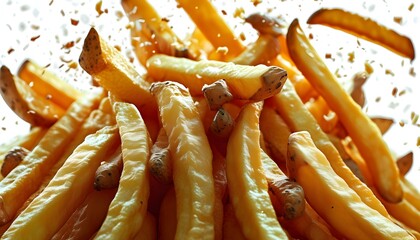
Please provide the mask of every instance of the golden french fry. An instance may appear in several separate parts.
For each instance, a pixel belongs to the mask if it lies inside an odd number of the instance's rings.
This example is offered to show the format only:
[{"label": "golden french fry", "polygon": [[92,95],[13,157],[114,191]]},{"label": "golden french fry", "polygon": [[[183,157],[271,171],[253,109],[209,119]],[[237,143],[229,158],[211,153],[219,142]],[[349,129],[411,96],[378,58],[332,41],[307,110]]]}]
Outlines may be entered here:
[{"label": "golden french fry", "polygon": [[260,137],[259,124],[259,117],[262,107],[262,102],[247,104],[242,110],[237,120],[235,127],[230,136],[227,147],[226,164],[226,169],[229,193],[229,198],[234,208],[235,214],[245,237],[249,239],[287,239],[287,236],[278,221],[268,193],[268,186],[266,177],[265,177],[260,154],[261,153],[259,141]]},{"label": "golden french fry", "polygon": [[301,28],[297,19],[291,23],[287,36],[287,41],[291,57],[298,67],[311,83],[313,87],[317,90],[328,103],[332,109],[336,114],[354,142],[365,160],[369,169],[372,173],[372,177],[375,185],[385,200],[395,203],[401,201],[403,197],[403,192],[399,180],[399,173],[394,159],[379,130],[376,126],[346,92],[337,80],[334,74],[330,72],[328,68],[311,44]]},{"label": "golden french fry", "polygon": [[98,106],[101,95],[87,95],[73,103],[64,116],[51,127],[38,144],[22,162],[0,182],[0,226],[11,220],[15,215],[17,211],[29,197],[33,193],[39,188],[44,178],[60,157],[76,134],[83,122],[89,115],[92,110]]},{"label": "golden french fry", "polygon": [[162,124],[168,136],[170,149],[173,159],[173,178],[177,200],[177,218],[178,222],[175,239],[187,239],[191,238],[210,239],[214,239],[214,197],[215,199],[214,181],[212,173],[212,152],[203,126],[200,117],[199,113],[187,89],[178,83],[172,82],[159,82],[152,84],[151,91],[158,103]]},{"label": "golden french fry", "polygon": [[191,95],[201,95],[203,86],[214,82],[221,79],[225,80],[234,98],[257,101],[267,98],[281,91],[283,85],[287,78],[287,72],[278,67],[270,67],[262,65],[255,66],[239,65],[219,61],[207,60],[195,61],[183,58],[177,58],[164,55],[158,54],[151,57],[148,61],[147,67],[149,76],[158,81],[162,81],[169,80],[181,83],[189,89]]},{"label": "golden french fry", "polygon": [[[106,127],[101,130],[87,137],[83,143],[76,148],[72,155],[68,158],[48,185],[13,222],[2,238],[21,239],[30,236],[37,239],[50,239],[60,228],[83,201],[86,197],[91,189],[95,171],[99,165],[101,160],[105,157],[109,149],[119,144],[119,135],[116,127]],[[48,222],[48,227],[42,228],[38,227],[40,222]],[[51,220],[53,216],[54,221]]]},{"label": "golden french fry", "polygon": [[237,38],[229,26],[219,13],[213,4],[208,0],[178,0],[179,5],[182,7],[209,41],[211,42],[215,49],[222,47],[227,47],[228,52],[227,53],[228,56],[235,56],[242,52],[244,48],[239,38]]},{"label": "golden french fry", "polygon": [[383,26],[371,19],[340,9],[320,9],[312,14],[306,22],[310,24],[320,24],[341,30],[373,42],[378,44],[404,57],[410,58],[412,61],[415,57],[415,52],[413,44],[409,37],[403,36],[395,31]]},{"label": "golden french fry", "polygon": [[10,71],[6,66],[2,66],[0,72],[0,87],[1,89],[0,93],[5,101],[12,110],[21,118],[32,125],[39,126],[49,126],[56,122],[61,117],[65,114],[65,110],[53,102],[38,94],[24,81],[16,76],[12,75]]},{"label": "golden french fry", "polygon": [[379,239],[414,239],[406,230],[401,228],[395,224],[388,218],[384,216],[361,201],[360,197],[346,184],[346,182],[335,173],[326,157],[314,144],[309,133],[305,131],[292,133],[289,138],[288,159],[287,166],[289,171],[290,177],[300,183],[304,190],[307,201],[323,218],[341,234],[348,239],[370,239],[374,236]]},{"label": "golden french fry", "polygon": [[43,97],[55,103],[61,107],[61,108],[66,109],[77,99],[82,96],[81,92],[65,81],[59,78],[54,74],[47,69],[40,66],[35,62],[31,60],[26,60],[20,67],[17,74],[21,79],[30,84],[33,90]]},{"label": "golden french fry", "polygon": [[153,101],[153,98],[149,91],[150,83],[144,80],[140,75],[122,54],[116,49],[108,44],[98,33],[93,27],[91,29],[85,39],[82,51],[79,60],[81,67],[87,72],[105,89],[109,91],[121,100],[133,103],[139,108]]}]

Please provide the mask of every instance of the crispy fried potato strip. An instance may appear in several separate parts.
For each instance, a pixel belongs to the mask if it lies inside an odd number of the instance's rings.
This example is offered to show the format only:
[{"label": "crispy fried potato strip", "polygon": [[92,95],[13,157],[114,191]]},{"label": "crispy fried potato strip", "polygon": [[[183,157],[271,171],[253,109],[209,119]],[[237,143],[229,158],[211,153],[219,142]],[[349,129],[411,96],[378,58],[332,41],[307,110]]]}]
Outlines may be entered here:
[{"label": "crispy fried potato strip", "polygon": [[320,24],[341,30],[373,42],[378,44],[404,57],[406,57],[412,60],[415,58],[415,51],[411,39],[398,33],[397,32],[386,27],[369,18],[360,16],[360,15],[346,11],[342,9],[320,9],[312,14],[306,22],[310,24]]},{"label": "crispy fried potato strip", "polygon": [[301,28],[296,18],[289,27],[287,39],[290,54],[293,60],[312,85],[322,96],[327,101],[331,108],[336,114],[356,145],[366,162],[375,184],[383,198],[390,202],[396,203],[402,200],[403,196],[403,192],[399,180],[399,173],[394,159],[388,147],[382,138],[382,134],[376,126],[370,119],[354,101],[337,80],[334,74],[330,72],[328,68],[318,54]]}]

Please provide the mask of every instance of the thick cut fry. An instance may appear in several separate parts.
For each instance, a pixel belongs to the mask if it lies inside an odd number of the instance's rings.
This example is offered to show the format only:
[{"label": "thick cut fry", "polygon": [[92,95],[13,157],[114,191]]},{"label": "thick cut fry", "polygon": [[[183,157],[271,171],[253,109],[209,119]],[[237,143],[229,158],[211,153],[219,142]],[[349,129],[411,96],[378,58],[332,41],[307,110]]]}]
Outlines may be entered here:
[{"label": "thick cut fry", "polygon": [[115,195],[116,189],[109,189],[111,190],[95,191],[91,191],[84,201],[73,213],[62,227],[54,235],[52,239],[53,240],[80,239],[90,239],[95,232],[99,229],[105,218],[110,204]]},{"label": "thick cut fry", "polygon": [[345,180],[348,185],[358,194],[364,203],[381,213],[384,216],[389,216],[386,210],[380,201],[376,197],[372,190],[363,183],[354,175],[341,158],[337,150],[324,132],[320,128],[316,121],[311,114],[305,107],[301,100],[294,89],[293,85],[289,82],[286,82],[281,94],[278,94],[274,97],[272,99],[277,110],[293,132],[300,131],[308,131],[316,145],[326,156],[334,170],[341,178]]},{"label": "thick cut fry", "polygon": [[146,170],[147,162],[150,156],[151,141],[145,124],[138,110],[133,104],[122,102],[115,102],[114,107],[118,127],[121,138],[123,162],[124,166],[120,178],[118,190],[114,198],[109,207],[107,217],[95,237],[95,239],[130,239],[134,237],[139,230],[143,222],[147,212],[147,206],[149,195],[149,184],[148,171]]},{"label": "thick cut fry", "polygon": [[20,164],[23,159],[27,156],[30,151],[24,148],[20,147],[15,147],[4,156],[4,160],[1,166],[1,173],[4,177],[8,175],[14,168]]},{"label": "thick cut fry", "polygon": [[300,217],[304,213],[305,207],[305,198],[303,190],[301,186],[295,182],[291,181],[281,170],[277,165],[265,152],[261,151],[261,157],[262,163],[264,170],[265,176],[268,182],[269,191],[273,193],[281,207],[278,212],[276,208],[277,216],[283,217],[288,220],[294,219]]},{"label": "thick cut fry", "polygon": [[394,159],[379,130],[376,126],[345,91],[338,81],[333,73],[331,73],[321,58],[317,53],[300,27],[298,20],[296,18],[289,27],[287,37],[287,41],[291,57],[298,67],[311,83],[313,87],[317,90],[328,103],[332,109],[336,114],[354,142],[365,160],[370,171],[375,185],[385,200],[395,203],[401,201],[403,196],[403,192],[399,180],[399,173]]},{"label": "thick cut fry", "polygon": [[133,67],[118,50],[108,44],[104,39],[100,37],[97,31],[92,27],[85,39],[82,51],[79,60],[81,67],[87,72],[104,88],[109,91],[121,100],[133,103],[137,106],[140,107],[153,101],[153,97],[148,90],[150,86],[149,82],[145,81]]},{"label": "thick cut fry", "polygon": [[280,48],[278,40],[276,37],[267,34],[265,35],[260,35],[257,40],[249,45],[241,54],[237,56],[230,61],[236,64],[248,65],[252,65],[252,66],[260,64],[270,65],[272,59],[274,59],[280,52]]},{"label": "thick cut fry", "polygon": [[76,135],[78,130],[91,111],[99,105],[99,95],[86,95],[72,104],[65,115],[56,123],[51,127],[39,143],[23,161],[11,172],[0,183],[0,225],[4,224],[12,219],[15,215],[17,211],[31,194],[35,192],[40,186],[45,176],[59,159],[61,154]]},{"label": "thick cut fry", "polygon": [[0,72],[0,93],[7,104],[20,118],[32,125],[39,126],[49,126],[56,122],[60,117],[64,115],[65,111],[58,105],[35,92],[26,82],[16,76],[12,75],[10,71],[6,66],[2,66]]},{"label": "thick cut fry", "polygon": [[279,92],[287,78],[287,72],[278,67],[268,67],[263,65],[253,66],[239,65],[224,62],[208,60],[195,61],[187,59],[178,58],[157,54],[150,58],[147,65],[148,69],[148,75],[158,81],[172,80],[181,83],[188,88],[192,95],[198,95],[202,94],[202,87],[206,84],[210,84],[220,79],[225,79],[230,91],[235,98],[240,99],[248,99],[258,101],[269,97]]},{"label": "thick cut fry", "polygon": [[260,129],[263,135],[268,149],[272,156],[273,160],[275,160],[277,164],[285,163],[287,156],[287,145],[289,136],[291,132],[289,128],[282,118],[278,115],[274,109],[265,105],[261,113],[260,120]]},{"label": "thick cut fry", "polygon": [[230,200],[234,208],[235,214],[246,238],[251,239],[286,239],[288,238],[278,221],[268,193],[268,185],[265,177],[260,154],[261,151],[259,141],[260,137],[259,124],[259,118],[262,107],[262,102],[245,105],[239,116],[235,127],[229,139],[227,147],[226,164],[226,169],[229,193]]},{"label": "thick cut fry", "polygon": [[40,95],[45,98],[55,103],[61,107],[61,108],[66,109],[77,99],[82,96],[81,92],[65,81],[59,78],[54,74],[45,68],[40,66],[32,60],[26,60],[20,67],[18,71],[18,75],[21,79],[30,84],[32,89]]},{"label": "thick cut fry", "polygon": [[153,36],[153,40],[157,42],[157,49],[160,53],[178,57],[192,57],[189,53],[187,48],[177,36],[167,22],[162,19],[151,4],[146,0],[122,0],[121,3],[130,21],[134,21],[138,20],[143,21],[142,28],[147,28],[142,31],[149,31],[150,40],[152,40],[152,34]]},{"label": "thick cut fry", "polygon": [[103,161],[96,171],[95,174],[94,188],[99,191],[105,189],[109,189],[116,188],[118,187],[123,167],[123,163],[121,153],[121,149],[117,149],[117,150],[114,157],[113,155],[109,160],[110,161]]},{"label": "thick cut fry", "polygon": [[170,188],[166,193],[164,197],[160,206],[158,228],[158,235],[160,240],[171,240],[175,239],[177,224],[176,198],[174,188]]},{"label": "thick cut fry", "polygon": [[336,230],[345,237],[349,239],[414,239],[407,231],[394,224],[390,219],[385,217],[362,202],[359,196],[334,172],[324,154],[318,149],[317,149],[308,132],[304,131],[292,133],[289,138],[288,159],[288,170],[291,178],[296,180],[304,188],[306,198],[310,205]]},{"label": "thick cut fry", "polygon": [[188,239],[192,238],[199,239],[214,239],[214,199],[215,197],[214,182],[212,174],[212,152],[209,145],[208,140],[197,109],[187,89],[175,82],[161,82],[152,84],[151,91],[155,97],[158,103],[162,124],[168,136],[170,149],[173,159],[173,178],[177,201],[177,229],[175,239]]},{"label": "thick cut fry", "polygon": [[[117,128],[113,127],[106,127],[93,134],[88,136],[82,144],[78,146],[70,157],[66,161],[48,185],[15,220],[3,236],[6,239],[22,239],[29,236],[35,239],[50,239],[60,228],[83,201],[86,197],[91,189],[95,171],[104,157],[108,154],[108,149],[116,146],[119,142],[119,137]],[[49,222],[40,228],[39,223]],[[53,220],[50,218],[54,216]]]},{"label": "thick cut fry", "polygon": [[227,55],[230,56],[235,56],[242,52],[244,48],[239,38],[238,39],[227,23],[222,17],[219,12],[211,2],[210,0],[176,0],[179,4],[186,12],[209,41],[211,42],[215,49],[222,47],[227,47],[228,50]]},{"label": "thick cut fry", "polygon": [[159,131],[158,137],[153,145],[151,150],[151,154],[150,158],[148,162],[148,168],[152,176],[158,181],[165,184],[169,184],[172,183],[173,175],[173,171],[171,155],[170,153],[168,137],[163,127]]},{"label": "thick cut fry", "polygon": [[415,57],[415,53],[413,43],[409,38],[398,33],[368,18],[363,17],[357,14],[340,9],[320,9],[311,15],[307,21],[310,24],[320,24],[335,28],[376,43],[404,57],[410,58],[412,61]]}]

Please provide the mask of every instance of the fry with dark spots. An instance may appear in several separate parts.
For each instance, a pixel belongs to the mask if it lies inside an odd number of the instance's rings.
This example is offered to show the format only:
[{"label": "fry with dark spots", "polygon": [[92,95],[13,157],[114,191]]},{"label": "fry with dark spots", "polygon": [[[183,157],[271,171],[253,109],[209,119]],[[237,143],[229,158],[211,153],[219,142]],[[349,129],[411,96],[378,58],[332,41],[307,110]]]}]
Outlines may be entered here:
[{"label": "fry with dark spots", "polygon": [[226,83],[223,79],[221,79],[209,84],[210,85],[205,84],[202,89],[204,96],[211,110],[217,110],[222,107],[224,103],[230,102],[233,98],[233,96],[229,90],[229,89]]},{"label": "fry with dark spots", "polygon": [[223,108],[219,108],[210,126],[210,128],[211,132],[217,136],[225,138],[229,136],[234,127],[234,120],[230,114],[222,107]]},{"label": "fry with dark spots", "polygon": [[29,152],[30,151],[22,147],[15,147],[5,155],[3,163],[1,167],[1,174],[5,177],[24,159]]},{"label": "fry with dark spots", "polygon": [[120,150],[117,150],[118,153],[114,156],[108,161],[103,161],[96,171],[95,176],[94,188],[99,191],[105,189],[110,189],[118,187],[119,181],[120,179],[123,166],[122,158]]}]

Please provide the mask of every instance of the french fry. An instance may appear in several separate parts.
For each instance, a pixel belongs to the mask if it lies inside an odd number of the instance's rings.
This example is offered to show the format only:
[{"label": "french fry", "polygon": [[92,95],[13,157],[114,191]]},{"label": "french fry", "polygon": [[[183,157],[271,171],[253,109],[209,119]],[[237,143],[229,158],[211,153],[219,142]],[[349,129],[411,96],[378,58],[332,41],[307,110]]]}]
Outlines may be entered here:
[{"label": "french fry", "polygon": [[102,87],[110,92],[120,99],[134,104],[140,108],[144,105],[149,104],[149,102],[152,106],[153,98],[148,90],[150,86],[149,82],[145,81],[128,61],[124,57],[118,50],[108,44],[104,39],[100,37],[97,31],[92,27],[85,39],[82,51],[79,60],[80,66],[94,78]]},{"label": "french fry", "polygon": [[158,52],[158,48],[156,45],[156,43],[149,39],[149,36],[145,33],[143,31],[143,27],[141,22],[139,21],[135,21],[130,31],[131,39],[131,44],[133,48],[133,51],[139,62],[145,67],[146,67],[146,63],[147,61],[150,57]]},{"label": "french fry", "polygon": [[50,100],[58,105],[63,109],[67,109],[75,100],[82,96],[81,92],[65,81],[57,77],[57,76],[47,69],[38,65],[37,63],[32,60],[27,60],[22,63],[19,69],[17,75],[28,84],[30,84],[32,89],[40,95],[45,98]]},{"label": "french fry", "polygon": [[109,206],[116,193],[116,189],[109,189],[111,190],[96,191],[92,190],[83,202],[72,214],[63,226],[56,232],[52,238],[52,240],[77,239],[90,239],[95,232],[99,229],[105,218]]},{"label": "french fry", "polygon": [[[24,238],[28,236],[39,239],[50,239],[60,228],[83,201],[86,197],[91,189],[95,171],[99,165],[102,158],[106,156],[108,149],[119,144],[119,137],[117,128],[113,127],[106,127],[101,130],[87,137],[83,143],[76,148],[72,155],[68,158],[48,185],[15,220],[3,236],[3,238],[18,239]],[[50,223],[43,228],[39,228],[39,223],[47,221]],[[53,217],[55,221],[49,221]]]},{"label": "french fry", "polygon": [[174,188],[170,188],[166,193],[164,197],[160,206],[159,216],[158,223],[158,233],[159,239],[164,240],[171,240],[175,239],[177,224],[176,198]]},{"label": "french fry", "polygon": [[163,127],[159,131],[158,137],[157,138],[151,149],[151,154],[150,158],[148,162],[148,167],[149,171],[154,178],[161,183],[168,184],[172,183],[173,177],[173,171],[171,155],[169,147],[168,137]]},{"label": "french fry", "polygon": [[210,239],[214,239],[214,218],[213,214],[214,208],[214,182],[212,174],[212,154],[199,114],[187,89],[175,82],[161,82],[152,84],[151,91],[158,103],[162,124],[168,136],[170,149],[173,159],[173,178],[177,201],[177,227],[175,239],[186,239],[191,238]]},{"label": "french fry", "polygon": [[40,186],[43,180],[43,176],[47,175],[50,169],[58,160],[65,149],[77,133],[80,126],[90,113],[99,103],[100,96],[95,94],[83,97],[72,104],[65,115],[49,129],[39,143],[21,163],[0,182],[0,226],[11,220],[15,215],[17,211],[31,194],[35,192]]},{"label": "french fry", "polygon": [[3,163],[1,165],[1,173],[4,177],[8,175],[14,168],[20,164],[23,159],[27,156],[30,151],[24,148],[20,147],[15,147],[7,153],[4,157]]},{"label": "french fry", "polygon": [[281,117],[276,112],[274,108],[270,107],[266,104],[263,108],[261,113],[260,120],[260,129],[265,139],[266,145],[269,150],[271,154],[273,159],[278,165],[282,165],[286,162],[287,154],[287,148],[288,138],[291,133],[290,129]]},{"label": "french fry", "polygon": [[254,66],[260,64],[270,65],[272,59],[274,59],[280,52],[280,48],[279,43],[277,38],[271,35],[266,34],[264,35],[260,35],[256,41],[247,46],[245,50],[240,54],[230,61],[236,64],[249,65]]},{"label": "french fry", "polygon": [[301,131],[307,131],[310,133],[313,140],[317,146],[326,156],[334,170],[340,177],[344,179],[349,186],[358,194],[364,203],[381,213],[384,217],[389,215],[383,205],[376,197],[370,188],[368,187],[358,179],[344,163],[335,147],[331,142],[326,134],[322,131],[314,118],[304,105],[294,89],[293,85],[289,82],[286,82],[281,94],[277,94],[271,99],[273,103],[280,115],[285,121],[291,130],[292,132]]},{"label": "french fry", "polygon": [[413,43],[409,38],[398,33],[382,25],[371,19],[340,9],[320,9],[312,14],[306,22],[310,24],[320,24],[335,28],[376,43],[404,57],[406,57],[412,60],[415,58],[415,53]]},{"label": "french fry", "polygon": [[324,98],[323,98],[319,96],[317,98],[312,100],[312,99],[306,102],[305,105],[317,121],[320,126],[324,132],[328,133],[332,132],[337,125],[339,120],[334,112],[330,110],[330,109]]},{"label": "french fry", "polygon": [[106,161],[102,161],[95,173],[95,180],[93,185],[96,190],[100,191],[100,190],[116,188],[118,187],[123,167],[123,162],[121,154],[121,149],[117,149],[116,153]]},{"label": "french fry", "polygon": [[234,120],[230,114],[228,113],[230,112],[225,111],[223,107],[217,111],[215,116],[210,126],[210,129],[213,134],[219,137],[225,138],[229,137],[229,136],[232,131],[234,127]]},{"label": "french fry", "polygon": [[32,125],[39,126],[49,126],[56,122],[61,117],[64,115],[65,111],[64,109],[35,92],[26,82],[16,76],[12,75],[10,71],[6,66],[2,66],[0,72],[0,86],[1,90],[0,93],[7,104],[20,118]]},{"label": "french fry", "polygon": [[106,217],[101,227],[97,233],[94,239],[130,239],[134,237],[139,230],[143,222],[147,212],[147,201],[149,197],[149,184],[148,171],[146,170],[147,162],[150,156],[151,141],[145,124],[138,110],[133,104],[122,102],[115,102],[113,107],[116,115],[116,119],[122,143],[121,146],[124,166],[122,172],[117,193],[111,203]]},{"label": "french fry", "polygon": [[317,149],[308,132],[304,131],[292,133],[289,138],[288,159],[287,165],[289,172],[291,178],[296,180],[304,189],[306,198],[310,205],[332,226],[341,234],[348,239],[371,239],[372,237],[382,239],[414,239],[408,232],[395,224],[388,218],[382,215],[377,211],[371,208],[361,201],[360,197],[346,184],[346,182],[335,173],[325,155],[318,149]]},{"label": "french fry", "polygon": [[404,191],[404,198],[414,206],[416,207],[416,209],[420,211],[420,193],[418,189],[409,181],[404,177],[401,177],[401,183],[403,187]]},{"label": "french fry", "polygon": [[226,166],[226,160],[224,156],[216,149],[212,145],[213,155],[213,163],[212,167],[215,186],[215,204],[214,217],[215,225],[214,223],[215,233],[215,240],[223,240],[223,233],[224,211],[224,204],[227,194],[227,189]]},{"label": "french fry", "polygon": [[196,1],[188,0],[178,0],[179,5],[183,8],[193,21],[195,24],[212,44],[216,50],[217,49],[223,47],[227,47],[228,50],[227,55],[230,56],[236,56],[241,53],[244,48],[239,38],[237,38],[229,26],[219,13],[215,6],[208,0],[194,0]]},{"label": "french fry", "polygon": [[202,89],[203,94],[211,110],[217,110],[223,106],[223,104],[224,104],[233,100],[233,96],[230,92],[228,87],[225,81],[221,79],[214,82],[210,84],[209,85],[205,84]]},{"label": "french fry", "polygon": [[149,37],[150,41],[156,41],[157,47],[158,52],[160,53],[178,57],[192,57],[187,48],[178,37],[174,32],[167,22],[162,20],[162,19],[151,4],[146,0],[121,0],[121,3],[130,21],[134,21],[138,20],[142,21],[142,28],[147,28],[142,31],[150,30]]},{"label": "french fry", "polygon": [[372,173],[372,177],[375,185],[383,198],[388,201],[394,203],[401,201],[403,197],[403,192],[399,180],[398,168],[388,147],[385,143],[379,130],[375,125],[345,91],[336,78],[329,70],[309,41],[300,27],[298,20],[296,18],[289,27],[287,39],[290,54],[294,62],[315,88],[329,104],[331,108],[336,114],[356,145],[366,162],[369,169]]},{"label": "french fry", "polygon": [[279,209],[275,209],[278,217],[281,216],[288,220],[294,219],[300,217],[304,213],[305,209],[305,199],[303,190],[301,186],[295,182],[291,181],[285,174],[269,156],[263,151],[261,151],[261,158],[264,171],[268,183],[269,191],[275,196],[278,201],[281,208]]},{"label": "french fry", "polygon": [[148,74],[157,81],[164,81],[169,79],[180,83],[187,87],[193,96],[202,94],[202,87],[206,84],[210,84],[220,79],[225,80],[234,98],[257,101],[267,98],[279,92],[287,78],[287,72],[278,67],[269,67],[262,65],[255,66],[237,65],[230,63],[208,60],[195,61],[187,59],[183,59],[157,54],[148,59]]},{"label": "french fry", "polygon": [[416,209],[416,207],[411,204],[408,200],[404,198],[401,202],[397,203],[388,203],[387,201],[383,201],[384,206],[385,206],[388,211],[392,216],[406,225],[410,228],[420,233],[420,227],[419,223],[420,219],[420,210]]},{"label": "french fry", "polygon": [[226,170],[229,189],[229,197],[234,209],[239,224],[245,237],[249,239],[287,239],[287,236],[277,220],[275,212],[269,198],[267,180],[264,175],[260,152],[260,147],[259,140],[260,136],[258,124],[259,120],[259,116],[262,108],[262,102],[245,105],[238,118],[234,129],[230,136],[227,147],[226,164]]}]

